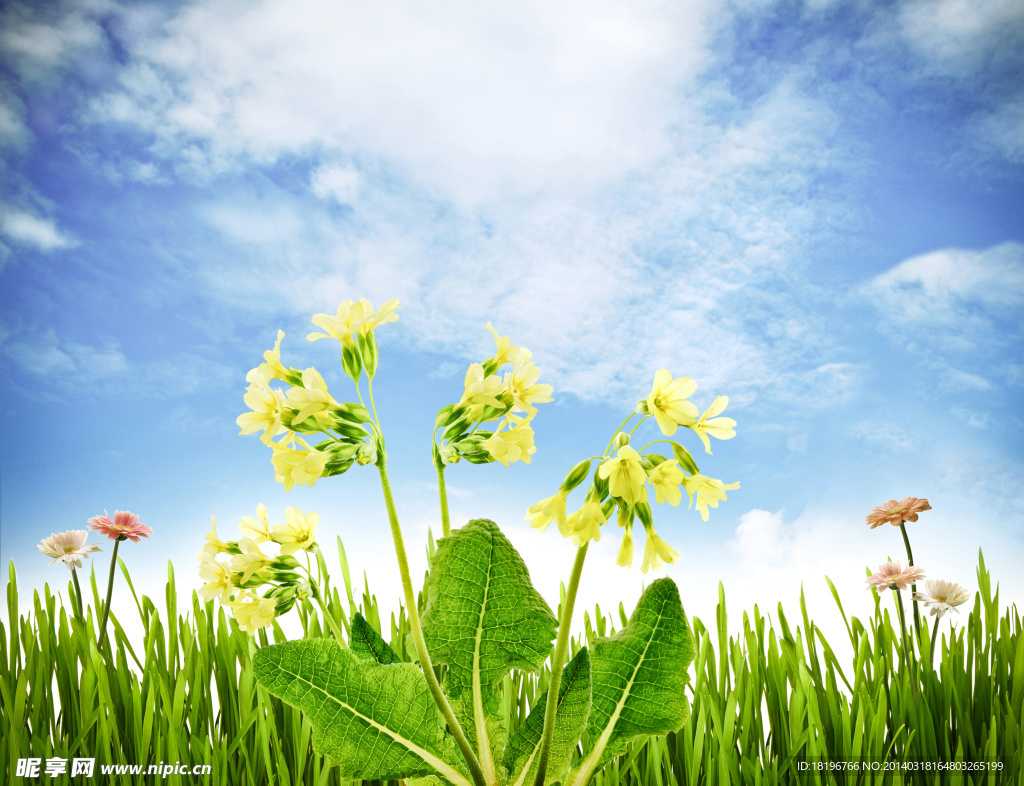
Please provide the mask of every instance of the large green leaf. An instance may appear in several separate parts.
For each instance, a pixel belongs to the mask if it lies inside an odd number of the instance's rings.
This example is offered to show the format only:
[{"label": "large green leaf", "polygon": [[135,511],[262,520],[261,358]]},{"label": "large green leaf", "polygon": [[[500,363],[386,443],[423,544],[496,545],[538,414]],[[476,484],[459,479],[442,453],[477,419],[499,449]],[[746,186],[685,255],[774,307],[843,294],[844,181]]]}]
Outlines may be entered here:
[{"label": "large green leaf", "polygon": [[471,783],[457,768],[457,754],[419,668],[412,664],[383,665],[362,660],[330,639],[306,639],[260,648],[252,664],[257,680],[271,693],[303,711],[313,726],[313,748],[339,768],[342,779],[396,779],[439,774],[450,782],[464,786]]},{"label": "large green leaf", "polygon": [[514,668],[536,671],[549,653],[558,623],[541,595],[534,589],[525,563],[494,522],[478,518],[439,541],[430,572],[428,602],[421,621],[427,645],[435,662],[449,664],[446,686],[452,698],[452,708],[463,723],[488,775],[496,774],[495,751],[500,750],[504,735],[497,717],[497,683]]},{"label": "large green leaf", "polygon": [[654,582],[642,595],[626,627],[613,637],[595,639],[592,649],[592,707],[587,726],[591,747],[567,781],[575,786],[586,784],[594,773],[610,759],[624,752],[628,741],[639,735],[659,735],[678,730],[685,724],[690,709],[683,690],[689,679],[687,670],[695,655],[693,640],[676,585],[667,577]]},{"label": "large green leaf", "polygon": [[[560,782],[568,770],[573,753],[586,725],[591,706],[591,664],[588,650],[583,647],[563,670],[558,695],[554,730],[545,779],[549,782]],[[505,750],[502,763],[510,773],[509,784],[513,786],[532,785],[536,775],[540,743],[545,719],[548,691],[544,691],[537,699],[524,724],[510,740]]]},{"label": "large green leaf", "polygon": [[394,664],[402,662],[400,658],[389,645],[361,614],[357,612],[353,618],[351,626],[350,644],[351,650],[358,658],[375,662],[384,665]]}]

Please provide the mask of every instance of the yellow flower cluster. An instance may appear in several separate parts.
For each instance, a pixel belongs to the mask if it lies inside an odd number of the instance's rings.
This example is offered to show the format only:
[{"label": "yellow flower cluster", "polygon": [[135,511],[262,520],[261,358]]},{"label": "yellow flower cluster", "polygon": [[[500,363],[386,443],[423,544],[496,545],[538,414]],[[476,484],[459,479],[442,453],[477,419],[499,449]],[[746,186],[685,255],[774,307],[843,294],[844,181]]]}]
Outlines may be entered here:
[{"label": "yellow flower cluster", "polygon": [[[271,448],[275,477],[289,491],[295,484],[312,486],[319,478],[343,473],[354,463],[375,463],[377,454],[372,427],[365,427],[372,419],[363,404],[338,402],[331,394],[321,374],[313,367],[301,370],[285,366],[281,361],[281,344],[285,334],[279,330],[274,348],[263,353],[264,362],[247,373],[246,380],[249,385],[243,400],[250,410],[236,419],[243,435],[260,432],[260,439]],[[377,369],[377,346],[374,329],[397,319],[398,300],[391,299],[376,311],[368,299],[340,303],[336,315],[317,314],[311,320],[326,333],[310,333],[307,338],[312,341],[332,337],[341,341],[343,368],[356,384],[364,370],[371,380]],[[299,434],[327,437],[314,445],[308,444]],[[286,388],[271,387],[275,381],[286,383]]]},{"label": "yellow flower cluster", "polygon": [[[552,385],[538,382],[540,373],[529,350],[511,345],[509,336],[500,336],[489,322],[486,327],[494,337],[496,348],[495,354],[484,362],[470,364],[465,377],[463,394],[459,401],[442,409],[436,422],[438,428],[445,427],[441,445],[436,447],[436,457],[441,466],[457,462],[463,457],[473,463],[499,462],[506,466],[518,460],[528,464],[536,450],[533,430],[529,423],[537,412],[536,404],[552,401]],[[500,421],[494,431],[477,431],[481,423]],[[511,369],[499,375],[499,370],[510,363]]]},{"label": "yellow flower cluster", "polygon": [[[543,531],[555,520],[563,537],[571,537],[578,547],[600,539],[602,527],[617,510],[617,524],[624,531],[616,562],[621,566],[630,567],[633,557],[632,525],[638,517],[646,530],[646,542],[641,569],[645,574],[651,566],[658,570],[666,563],[675,563],[679,555],[658,534],[653,525],[648,488],[653,488],[656,503],[679,506],[685,490],[691,508],[695,505],[704,521],[708,521],[708,507],[717,508],[719,502],[726,499],[726,491],[739,488],[739,483],[727,484],[701,474],[691,454],[681,444],[668,440],[654,440],[669,443],[675,457],[670,459],[654,452],[643,454],[630,446],[630,435],[620,431],[613,437],[604,456],[594,457],[578,464],[568,473],[557,494],[530,507],[525,515],[533,528]],[[725,408],[729,399],[719,396],[702,415],[688,399],[698,387],[689,377],[673,379],[669,371],[663,368],[656,373],[650,396],[639,402],[636,413],[643,416],[631,434],[649,417],[653,417],[662,433],[669,437],[674,435],[680,425],[689,428],[701,439],[707,453],[711,453],[708,435],[724,440],[735,436],[735,420],[717,417]],[[599,460],[582,507],[567,515],[567,500],[570,493],[586,479],[595,457]]]},{"label": "yellow flower cluster", "polygon": [[[309,596],[310,586],[296,571],[302,568],[293,555],[300,550],[312,551],[316,549],[315,533],[319,520],[318,513],[305,514],[294,506],[286,509],[286,521],[271,526],[265,505],[259,504],[255,518],[246,516],[238,526],[242,536],[239,540],[226,542],[220,539],[216,529],[216,517],[212,517],[211,532],[206,535],[206,544],[199,553],[199,575],[205,582],[198,592],[207,601],[217,598],[228,607],[242,630],[251,633],[270,624],[276,617],[288,611],[297,600]],[[278,557],[267,556],[259,546],[264,543],[273,543],[280,547]],[[262,597],[255,591],[264,588]],[[227,560],[218,559],[220,555],[227,555]]]}]

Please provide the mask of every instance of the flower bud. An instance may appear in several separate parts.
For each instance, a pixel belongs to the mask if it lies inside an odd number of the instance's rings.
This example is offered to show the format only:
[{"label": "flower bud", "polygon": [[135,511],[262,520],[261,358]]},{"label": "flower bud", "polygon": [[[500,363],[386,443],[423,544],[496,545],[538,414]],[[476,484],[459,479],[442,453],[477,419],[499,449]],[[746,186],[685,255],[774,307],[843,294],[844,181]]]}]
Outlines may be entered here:
[{"label": "flower bud", "polygon": [[650,413],[648,403],[646,399],[638,400],[635,410],[636,413],[642,415],[649,415]]},{"label": "flower bud", "polygon": [[560,491],[571,491],[581,484],[585,480],[589,473],[593,458],[591,458],[578,463],[571,468],[559,488]]},{"label": "flower bud", "polygon": [[444,465],[456,464],[460,461],[461,457],[459,450],[452,445],[444,445],[439,448],[439,453],[441,460]]},{"label": "flower bud", "polygon": [[613,437],[612,443],[616,450],[625,446],[629,445],[630,441],[629,435],[620,431]]}]

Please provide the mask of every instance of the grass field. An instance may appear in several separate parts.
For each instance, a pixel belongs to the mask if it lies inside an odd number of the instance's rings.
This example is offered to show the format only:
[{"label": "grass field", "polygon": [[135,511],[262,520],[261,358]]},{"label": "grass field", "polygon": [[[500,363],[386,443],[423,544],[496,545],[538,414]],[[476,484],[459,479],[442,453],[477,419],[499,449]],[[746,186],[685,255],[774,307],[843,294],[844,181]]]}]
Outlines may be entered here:
[{"label": "grass field", "polygon": [[[868,619],[846,618],[838,590],[824,576],[848,632],[854,654],[852,662],[841,662],[805,610],[774,610],[774,625],[758,607],[742,611],[742,633],[729,637],[725,590],[720,584],[716,620],[690,620],[698,649],[692,673],[689,720],[679,732],[635,744],[594,778],[595,784],[929,783],[1024,784],[1024,639],[1017,609],[1000,609],[998,593],[979,553],[977,594],[951,635],[931,643],[926,628],[920,652],[901,648],[899,623],[886,596]],[[124,562],[119,565],[136,604],[143,635],[130,641],[116,617],[102,652],[96,645],[101,592],[93,574],[83,625],[48,586],[32,592],[31,614],[19,615],[19,590],[13,561],[7,591],[8,617],[0,623],[0,768],[9,784],[40,780],[16,777],[18,759],[95,757],[94,777],[42,776],[42,782],[86,783],[335,784],[342,780],[312,748],[312,728],[300,713],[257,686],[250,664],[256,646],[286,639],[278,624],[254,637],[240,631],[224,610],[193,596],[179,599],[171,564],[163,600],[136,595]],[[403,658],[409,658],[406,615],[382,621],[371,588],[354,589],[339,539],[339,559],[345,586],[331,589],[327,609],[345,629],[355,611],[361,612]],[[514,673],[505,680],[503,711],[510,733],[521,724],[549,676]],[[210,775],[100,775],[101,764],[210,764]],[[625,608],[606,615],[598,608],[584,615],[585,639],[611,635],[626,622]],[[308,600],[297,608],[305,637],[331,635]],[[874,771],[834,775],[816,768],[855,766]],[[938,761],[954,770],[923,770]],[[587,641],[572,640],[573,653]]]}]

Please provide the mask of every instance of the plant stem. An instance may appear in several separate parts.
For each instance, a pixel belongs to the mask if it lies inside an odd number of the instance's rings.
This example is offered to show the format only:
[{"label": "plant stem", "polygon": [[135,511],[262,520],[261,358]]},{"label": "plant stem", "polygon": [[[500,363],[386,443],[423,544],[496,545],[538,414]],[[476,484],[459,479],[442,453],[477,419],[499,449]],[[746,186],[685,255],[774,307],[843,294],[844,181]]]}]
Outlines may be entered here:
[{"label": "plant stem", "polygon": [[77,602],[75,612],[80,622],[84,623],[84,611],[82,595],[76,569],[72,568],[73,583]]},{"label": "plant stem", "polygon": [[930,665],[932,665],[934,661],[934,652],[936,647],[936,643],[937,629],[939,621],[939,615],[936,615],[933,626],[932,633],[931,644],[930,661]]},{"label": "plant stem", "polygon": [[125,538],[123,536],[116,538],[111,559],[106,600],[100,624],[100,637],[98,643],[98,648],[102,649],[105,639],[105,630],[109,615],[112,595],[112,591],[115,574],[115,568],[117,560],[117,554],[121,540]]},{"label": "plant stem", "polygon": [[551,663],[551,678],[549,683],[537,772],[533,786],[543,786],[554,732],[555,719],[558,703],[558,693],[568,647],[570,628],[575,600],[584,562],[589,545],[589,540],[578,548],[563,605],[557,640]]},{"label": "plant stem", "polygon": [[[895,593],[897,601],[897,610],[898,610],[902,633],[901,638],[901,643],[903,652],[904,660],[909,671],[910,667],[910,662],[906,642],[907,638],[904,608],[901,594],[899,589],[894,586],[890,589]],[[913,679],[916,684],[916,675]]]},{"label": "plant stem", "polygon": [[450,517],[444,473],[444,466],[439,457],[436,457],[434,462],[438,483],[439,499],[442,522],[442,533],[444,537],[449,537],[451,529]]},{"label": "plant stem", "polygon": [[615,437],[618,433],[620,433],[632,417],[637,413],[633,412],[627,417],[613,433],[613,435],[608,444],[604,453],[607,454],[611,449],[614,443]]},{"label": "plant stem", "polygon": [[377,463],[399,567],[411,631],[420,665],[434,701],[440,710],[461,752],[476,786],[486,786],[486,781],[475,753],[444,694],[434,672],[420,624],[416,597],[414,592],[402,535],[395,508],[393,495],[386,469],[386,454],[381,450]]},{"label": "plant stem", "polygon": [[315,598],[322,611],[324,617],[332,631],[335,638],[343,649],[348,649],[348,645],[344,638],[342,631],[341,631],[321,596],[318,588],[315,594]]},{"label": "plant stem", "polygon": [[[916,583],[912,583],[911,588],[914,613],[915,630],[917,633],[919,644],[920,642],[920,619],[918,602],[914,596],[916,595]],[[905,522],[901,520],[900,527],[907,553],[909,565],[912,567],[914,563],[908,536],[905,527]]]}]

